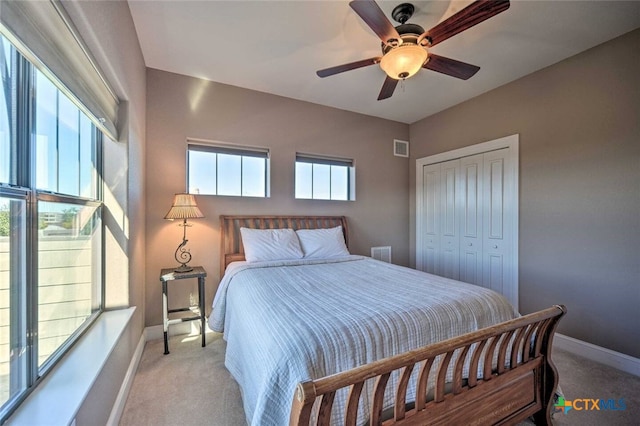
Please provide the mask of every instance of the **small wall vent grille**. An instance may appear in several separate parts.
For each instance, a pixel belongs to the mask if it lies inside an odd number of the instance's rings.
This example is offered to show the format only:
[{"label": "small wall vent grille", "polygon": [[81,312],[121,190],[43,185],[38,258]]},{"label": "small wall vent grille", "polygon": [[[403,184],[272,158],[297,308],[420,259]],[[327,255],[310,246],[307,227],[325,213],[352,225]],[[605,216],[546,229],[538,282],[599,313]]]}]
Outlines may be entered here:
[{"label": "small wall vent grille", "polygon": [[394,156],[405,157],[409,157],[409,142],[395,139],[394,142]]},{"label": "small wall vent grille", "polygon": [[381,246],[379,247],[372,247],[371,250],[371,257],[377,260],[379,260],[384,262],[391,263],[391,246]]}]

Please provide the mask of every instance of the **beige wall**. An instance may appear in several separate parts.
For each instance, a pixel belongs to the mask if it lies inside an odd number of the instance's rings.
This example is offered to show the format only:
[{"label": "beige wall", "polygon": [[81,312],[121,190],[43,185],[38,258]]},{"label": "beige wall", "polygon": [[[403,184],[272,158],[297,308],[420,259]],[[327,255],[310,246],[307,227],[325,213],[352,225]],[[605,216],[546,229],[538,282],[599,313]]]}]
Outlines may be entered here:
[{"label": "beige wall", "polygon": [[[175,266],[173,255],[183,233],[176,223],[163,220],[175,193],[184,191],[186,184],[186,138],[194,138],[267,147],[271,149],[271,197],[266,199],[198,195],[197,201],[206,218],[192,221],[193,227],[188,229],[189,246],[193,257],[192,264],[204,266],[208,272],[206,305],[210,307],[219,279],[219,214],[315,214],[346,215],[349,219],[351,252],[370,255],[370,246],[392,245],[394,263],[408,265],[408,158],[393,157],[393,138],[407,140],[408,125],[240,88],[150,69],[147,73],[147,183],[147,261],[146,326],[161,324],[161,290],[158,278],[161,268]],[[356,166],[356,201],[347,202],[294,199],[294,163],[296,151],[354,158]],[[188,302],[188,292],[186,299],[182,293],[169,301],[179,305]],[[188,291],[195,291],[195,284],[187,282]]]},{"label": "beige wall", "polygon": [[107,281],[106,307],[110,309],[125,306],[138,306],[133,323],[142,330],[142,314],[144,301],[145,225],[145,187],[146,105],[146,68],[127,2],[94,1],[90,2],[65,2],[65,6],[85,42],[120,100],[119,121],[119,141],[105,141],[104,154],[105,203],[107,207],[104,218],[107,229],[106,244],[109,257],[105,273]]},{"label": "beige wall", "polygon": [[127,306],[137,306],[135,313],[81,407],[76,418],[77,425],[94,424],[106,424],[128,367],[144,329],[145,243],[145,147],[146,115],[146,73],[144,61],[128,6],[124,1],[83,1],[79,2],[64,2],[65,7],[84,40],[122,103],[120,107],[119,142],[109,141],[105,143],[104,159],[105,197],[106,209],[104,219],[106,227],[106,296],[105,305],[109,309]]},{"label": "beige wall", "polygon": [[119,141],[106,140],[104,146],[104,198],[106,207],[103,219],[107,228],[105,238],[107,265],[105,269],[106,291],[105,306],[109,309],[128,306],[138,306],[133,323],[141,334],[144,325],[142,320],[144,299],[144,266],[145,261],[144,240],[145,184],[144,180],[146,116],[146,68],[127,2],[113,2],[95,1],[91,2],[66,2],[65,7],[88,47],[121,102],[118,121]]},{"label": "beige wall", "polygon": [[640,236],[640,29],[411,125],[410,134],[412,144],[410,180],[411,208],[411,260],[415,259],[415,159],[513,134],[520,134],[519,270],[520,310],[524,314],[558,303],[567,304],[568,311],[559,328],[559,333],[640,358],[640,257],[637,244]]}]

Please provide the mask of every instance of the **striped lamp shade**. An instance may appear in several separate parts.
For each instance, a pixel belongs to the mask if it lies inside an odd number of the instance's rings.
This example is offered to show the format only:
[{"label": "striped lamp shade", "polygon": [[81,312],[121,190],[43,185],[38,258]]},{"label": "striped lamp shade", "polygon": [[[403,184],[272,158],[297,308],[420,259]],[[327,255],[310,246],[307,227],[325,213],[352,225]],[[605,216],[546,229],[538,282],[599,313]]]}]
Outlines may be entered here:
[{"label": "striped lamp shade", "polygon": [[197,205],[194,195],[185,193],[179,193],[175,195],[172,207],[163,219],[185,219],[204,218],[204,216]]}]

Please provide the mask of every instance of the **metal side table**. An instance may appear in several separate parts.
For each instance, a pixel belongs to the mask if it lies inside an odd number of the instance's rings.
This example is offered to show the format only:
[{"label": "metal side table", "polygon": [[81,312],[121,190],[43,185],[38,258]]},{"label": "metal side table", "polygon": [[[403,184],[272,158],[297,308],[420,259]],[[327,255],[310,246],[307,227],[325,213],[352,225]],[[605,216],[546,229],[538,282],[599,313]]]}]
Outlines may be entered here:
[{"label": "metal side table", "polygon": [[[186,272],[177,272],[172,268],[166,268],[161,270],[160,279],[162,287],[163,320],[164,342],[164,354],[169,354],[168,343],[168,327],[173,324],[188,321],[201,320],[201,329],[202,347],[206,347],[205,304],[205,278],[207,274],[203,267],[199,266],[195,266],[192,271]],[[198,302],[199,310],[198,315],[173,319],[169,319],[169,313],[190,311],[191,307],[172,309],[168,309],[168,294],[167,283],[170,281],[187,279],[196,277],[198,281]]]}]

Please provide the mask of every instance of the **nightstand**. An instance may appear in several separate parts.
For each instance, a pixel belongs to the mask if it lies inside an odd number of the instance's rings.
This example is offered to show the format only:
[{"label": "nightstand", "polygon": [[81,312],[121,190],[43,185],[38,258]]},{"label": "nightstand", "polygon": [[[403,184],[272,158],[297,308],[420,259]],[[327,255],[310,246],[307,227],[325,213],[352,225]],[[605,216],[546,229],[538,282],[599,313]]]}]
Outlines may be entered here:
[{"label": "nightstand", "polygon": [[[202,347],[206,347],[205,304],[205,278],[207,274],[203,267],[195,266],[192,271],[186,272],[176,272],[174,268],[166,268],[161,270],[160,279],[162,286],[163,321],[164,341],[164,354],[169,354],[168,343],[168,326],[186,321],[201,320],[201,329]],[[198,315],[173,319],[169,319],[170,313],[191,311],[191,307],[172,309],[168,309],[168,292],[167,285],[169,281],[177,281],[192,278],[197,278],[198,282],[198,302],[199,310]]]}]

